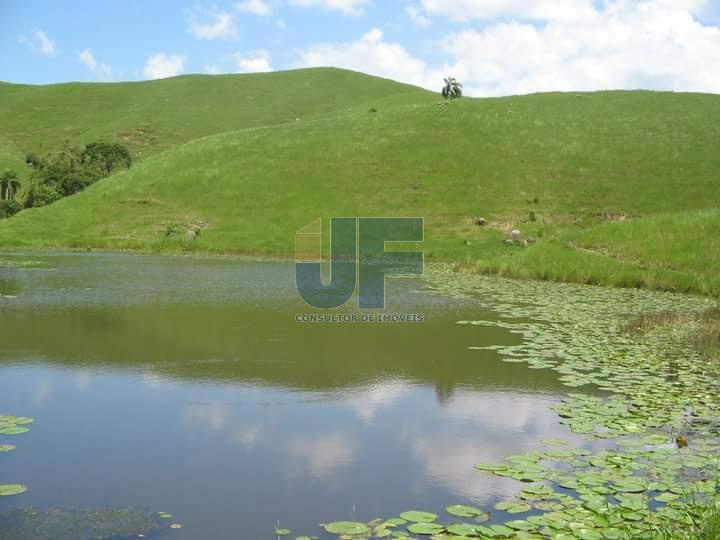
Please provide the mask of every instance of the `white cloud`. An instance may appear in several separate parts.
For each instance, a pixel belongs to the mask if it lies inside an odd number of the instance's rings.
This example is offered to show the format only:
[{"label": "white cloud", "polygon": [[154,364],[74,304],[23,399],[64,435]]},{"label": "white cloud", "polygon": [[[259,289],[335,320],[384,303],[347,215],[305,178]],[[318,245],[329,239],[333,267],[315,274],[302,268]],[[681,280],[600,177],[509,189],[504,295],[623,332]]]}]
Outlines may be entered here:
[{"label": "white cloud", "polygon": [[350,15],[357,15],[362,13],[365,6],[371,3],[371,0],[288,0],[288,4],[303,7],[318,7],[334,11],[338,11]]},{"label": "white cloud", "polygon": [[145,77],[149,79],[158,79],[170,77],[178,75],[182,73],[184,69],[185,57],[181,55],[171,55],[161,52],[148,58],[143,71]]},{"label": "white cloud", "polygon": [[198,39],[210,40],[231,39],[236,39],[238,36],[238,31],[233,16],[225,12],[212,12],[200,9],[196,9],[189,12],[188,17],[188,29],[191,35]]},{"label": "white cloud", "polygon": [[427,28],[430,24],[430,19],[424,15],[421,9],[415,6],[406,6],[405,10],[408,16],[415,25],[421,28]]},{"label": "white cloud", "polygon": [[99,81],[108,81],[112,80],[112,68],[107,64],[98,62],[90,49],[84,49],[79,55],[80,62],[86,66],[95,76]]},{"label": "white cloud", "polygon": [[257,50],[251,52],[246,55],[239,53],[234,54],[233,58],[236,65],[236,71],[240,73],[253,73],[270,72],[272,69],[270,54],[265,50]]},{"label": "white cloud", "polygon": [[403,81],[422,86],[428,84],[427,75],[427,67],[423,61],[412,56],[401,45],[384,41],[383,31],[375,27],[358,40],[352,42],[329,44],[319,44],[300,52],[298,67],[322,67],[329,66],[345,68]]},{"label": "white cloud", "polygon": [[[535,16],[546,19],[542,25],[516,21],[491,23],[479,28],[467,27],[444,37],[440,46],[448,60],[443,64],[430,65],[413,55],[400,44],[386,41],[381,30],[376,27],[356,41],[316,45],[299,52],[298,67],[323,66],[344,67],[406,82],[437,91],[444,76],[450,75],[462,80],[469,95],[488,96],[523,94],[541,91],[559,91],[644,88],[681,91],[720,92],[720,27],[704,25],[693,15],[703,7],[700,0],[614,0],[596,11],[584,1],[570,2],[563,0],[557,3],[533,2]],[[489,16],[510,16],[523,2],[516,0],[505,3],[477,0],[447,0],[442,3],[425,0],[425,7],[446,5],[483,8]],[[578,19],[569,14],[561,15],[552,6],[571,5],[575,14],[591,9],[592,13]],[[506,6],[506,11],[498,12],[498,7]]]},{"label": "white cloud", "polygon": [[446,51],[462,69],[471,93],[482,95],[521,94],[540,91],[566,90],[630,89],[641,88],[692,91],[720,92],[720,28],[703,26],[688,9],[692,5],[680,6],[665,0],[638,2],[620,0],[607,5],[595,17],[572,23],[553,21],[541,27],[519,23],[499,23],[480,30],[466,29],[444,39]]},{"label": "white cloud", "polygon": [[421,4],[424,10],[429,14],[445,16],[457,21],[466,21],[476,19],[488,20],[503,17],[540,20],[579,20],[593,15],[595,11],[592,0],[422,0]]},{"label": "white cloud", "polygon": [[205,73],[212,75],[228,73],[260,73],[273,71],[270,53],[266,50],[260,49],[244,53],[238,52],[225,56],[218,61],[205,66]]},{"label": "white cloud", "polygon": [[22,35],[18,37],[19,42],[27,46],[33,51],[48,57],[54,56],[56,52],[56,47],[54,41],[51,40],[44,31],[38,28],[34,28],[29,37]]},{"label": "white cloud", "polygon": [[272,8],[266,0],[244,0],[237,5],[238,9],[245,12],[253,14],[257,16],[269,16],[272,12]]}]

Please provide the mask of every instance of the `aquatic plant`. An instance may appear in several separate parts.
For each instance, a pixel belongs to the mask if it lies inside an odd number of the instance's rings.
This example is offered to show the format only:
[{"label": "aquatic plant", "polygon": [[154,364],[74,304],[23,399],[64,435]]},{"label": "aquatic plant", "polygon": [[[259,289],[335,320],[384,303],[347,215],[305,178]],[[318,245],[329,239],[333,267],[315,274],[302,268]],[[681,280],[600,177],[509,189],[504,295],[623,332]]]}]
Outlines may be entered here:
[{"label": "aquatic plant", "polygon": [[[422,534],[435,539],[488,538],[627,539],[634,538],[712,538],[702,531],[718,526],[717,508],[720,503],[720,366],[692,346],[693,337],[714,313],[720,313],[710,301],[693,297],[636,290],[616,290],[574,285],[553,285],[456,274],[448,269],[436,269],[430,274],[431,292],[476,298],[501,315],[499,320],[457,321],[468,328],[469,341],[474,327],[498,326],[523,337],[520,345],[468,346],[474,350],[495,350],[502,361],[527,364],[530,369],[553,369],[569,392],[553,409],[560,423],[588,440],[605,440],[609,447],[596,452],[584,447],[571,448],[562,438],[541,441],[537,450],[523,455],[510,455],[501,463],[480,463],[477,472],[518,480],[517,496],[496,504],[492,516],[497,523],[485,524],[491,513],[458,504],[447,507],[448,520],[428,512],[410,511],[390,520],[370,522],[365,532],[349,533],[325,527],[326,532],[353,538],[407,538]],[[466,521],[452,523],[451,518],[462,518]]]},{"label": "aquatic plant", "polygon": [[[0,415],[0,436],[14,436],[26,433],[30,430],[25,426],[34,422],[34,418],[24,417],[20,417],[9,415]],[[27,491],[28,487],[22,484],[0,484],[0,497],[19,495]],[[17,446],[8,444],[0,444],[0,453],[7,453],[15,450]]]}]

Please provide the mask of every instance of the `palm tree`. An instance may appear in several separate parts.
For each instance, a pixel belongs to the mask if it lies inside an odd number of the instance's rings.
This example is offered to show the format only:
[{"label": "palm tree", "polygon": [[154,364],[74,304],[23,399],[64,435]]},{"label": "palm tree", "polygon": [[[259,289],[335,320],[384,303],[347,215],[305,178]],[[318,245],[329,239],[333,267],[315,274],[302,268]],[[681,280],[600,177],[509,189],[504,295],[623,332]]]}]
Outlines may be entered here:
[{"label": "palm tree", "polygon": [[459,82],[453,77],[449,77],[444,79],[445,85],[442,90],[443,97],[447,100],[453,100],[462,97],[462,93],[463,85]]},{"label": "palm tree", "polygon": [[13,200],[21,185],[18,179],[16,172],[8,169],[6,169],[0,178],[0,200]]}]

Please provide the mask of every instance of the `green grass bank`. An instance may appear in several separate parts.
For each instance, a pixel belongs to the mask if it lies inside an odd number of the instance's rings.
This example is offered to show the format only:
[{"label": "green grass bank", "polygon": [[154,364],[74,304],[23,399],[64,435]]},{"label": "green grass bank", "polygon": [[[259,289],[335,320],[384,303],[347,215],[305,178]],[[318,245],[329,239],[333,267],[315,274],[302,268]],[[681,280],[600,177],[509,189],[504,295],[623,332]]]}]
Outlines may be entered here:
[{"label": "green grass bank", "polygon": [[[653,92],[556,93],[493,99],[464,99],[447,104],[430,92],[382,79],[337,69],[313,69],[260,75],[191,76],[160,81],[110,84],[66,84],[43,87],[0,84],[0,114],[4,123],[0,143],[0,164],[21,162],[25,152],[52,150],[66,140],[77,143],[110,140],[127,144],[136,160],[131,170],[104,179],[82,193],[0,222],[0,249],[53,249],[72,248],[292,256],[296,232],[320,216],[420,216],[426,219],[426,259],[452,261],[470,270],[519,277],[622,286],[639,286],[720,296],[720,123],[720,96]],[[197,240],[186,242],[184,232],[198,223],[205,226]],[[521,231],[521,243],[505,242],[512,229]]]}]

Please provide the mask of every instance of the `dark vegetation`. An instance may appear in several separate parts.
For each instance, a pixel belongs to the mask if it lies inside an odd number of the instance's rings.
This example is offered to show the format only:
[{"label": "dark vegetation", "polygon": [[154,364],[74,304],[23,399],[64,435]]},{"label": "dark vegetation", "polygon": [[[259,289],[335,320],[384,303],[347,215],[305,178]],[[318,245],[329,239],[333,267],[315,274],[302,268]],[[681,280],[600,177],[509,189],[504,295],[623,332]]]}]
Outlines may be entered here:
[{"label": "dark vegetation", "polygon": [[33,153],[26,155],[26,164],[33,169],[30,185],[25,196],[24,207],[28,208],[45,206],[59,199],[82,191],[97,181],[110,175],[117,170],[130,168],[132,161],[130,154],[125,147],[117,143],[95,142],[80,148],[65,143],[60,150],[49,154],[43,159]]},{"label": "dark vegetation", "polygon": [[116,143],[96,142],[80,147],[65,142],[61,148],[42,157],[33,152],[27,154],[25,163],[31,170],[24,193],[16,171],[9,169],[5,170],[0,178],[0,218],[11,217],[25,208],[35,208],[49,205],[62,198],[76,194],[103,178],[107,177],[120,170],[130,168],[132,161],[130,153],[123,145]]}]

